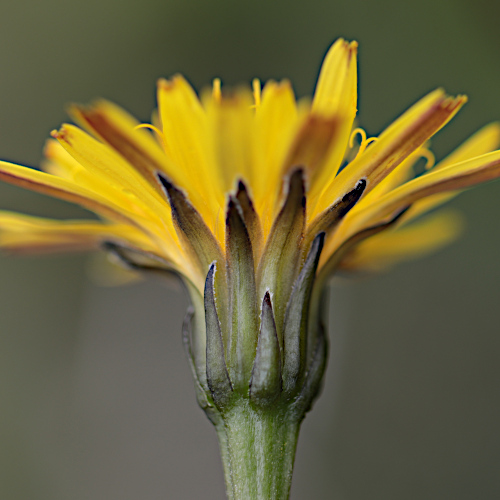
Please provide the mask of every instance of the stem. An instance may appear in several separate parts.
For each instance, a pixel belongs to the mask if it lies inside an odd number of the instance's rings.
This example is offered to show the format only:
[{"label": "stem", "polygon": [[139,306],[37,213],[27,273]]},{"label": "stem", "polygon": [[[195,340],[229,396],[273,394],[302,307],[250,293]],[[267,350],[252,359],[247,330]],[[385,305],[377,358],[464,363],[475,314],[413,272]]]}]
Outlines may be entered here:
[{"label": "stem", "polygon": [[222,414],[223,423],[218,428],[219,443],[225,472],[227,493],[229,500],[287,500],[289,497],[295,453],[300,423],[294,415],[281,408],[259,409],[248,400],[241,399],[233,406]]}]

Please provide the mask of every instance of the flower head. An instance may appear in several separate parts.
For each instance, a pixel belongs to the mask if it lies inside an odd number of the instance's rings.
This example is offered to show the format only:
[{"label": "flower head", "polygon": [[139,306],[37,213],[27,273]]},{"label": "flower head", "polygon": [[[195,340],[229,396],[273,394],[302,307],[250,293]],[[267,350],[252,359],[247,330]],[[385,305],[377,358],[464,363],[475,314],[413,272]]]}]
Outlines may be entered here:
[{"label": "flower head", "polygon": [[[421,99],[377,137],[367,138],[366,133],[355,125],[357,106],[357,44],[340,39],[333,44],[325,58],[312,101],[296,100],[290,83],[269,81],[263,87],[256,79],[251,87],[225,91],[218,80],[199,97],[182,76],[158,82],[158,107],[150,124],[140,124],[126,112],[109,102],[99,101],[88,107],[71,106],[71,115],[81,128],[66,123],[47,143],[42,171],[0,162],[0,179],[78,204],[98,214],[99,220],[61,222],[0,212],[0,246],[7,250],[29,252],[105,248],[136,269],[168,270],[179,274],[188,286],[196,309],[207,321],[194,336],[194,370],[201,384],[220,404],[229,390],[252,391],[256,400],[267,401],[282,393],[299,393],[313,367],[319,328],[307,326],[311,319],[317,323],[319,296],[326,278],[337,269],[377,269],[395,260],[427,251],[452,239],[461,225],[454,214],[444,213],[413,223],[420,216],[468,187],[500,176],[500,142],[500,126],[488,125],[435,166],[428,140],[452,118],[466,101],[465,96],[449,97],[439,88]],[[427,161],[427,171],[417,176],[414,167],[422,157]]]},{"label": "flower head", "polygon": [[[413,253],[442,243],[454,235],[457,222],[448,215],[412,229],[408,223],[464,188],[498,176],[500,153],[489,153],[499,145],[500,130],[497,124],[486,127],[443,161],[416,178],[412,168],[421,156],[432,162],[427,141],[452,118],[466,100],[463,96],[452,98],[439,89],[420,100],[376,138],[367,139],[363,129],[354,129],[357,94],[356,61],[357,44],[338,39],[325,58],[312,102],[296,101],[289,81],[253,83],[253,90],[241,88],[225,93],[219,80],[199,97],[181,75],[158,83],[158,108],[151,125],[141,125],[124,111],[109,102],[99,101],[89,107],[71,106],[71,115],[82,128],[65,124],[46,145],[46,159],[40,171],[1,162],[0,179],[79,204],[99,215],[100,221],[59,222],[0,212],[0,245],[7,250],[28,252],[98,248],[104,243],[121,250],[131,262],[173,269],[202,290],[209,264],[229,257],[228,219],[232,210],[243,221],[251,243],[255,268],[262,266],[269,249],[284,232],[284,209],[302,211],[294,239],[304,248],[294,267],[300,268],[307,248],[318,232],[326,232],[326,242],[318,269],[322,270],[337,253],[336,265],[348,268],[373,267],[390,255]],[[399,216],[392,232],[362,244],[364,231],[386,225]],[[355,241],[350,252],[345,251],[346,242]],[[397,252],[391,243],[399,243]]]}]

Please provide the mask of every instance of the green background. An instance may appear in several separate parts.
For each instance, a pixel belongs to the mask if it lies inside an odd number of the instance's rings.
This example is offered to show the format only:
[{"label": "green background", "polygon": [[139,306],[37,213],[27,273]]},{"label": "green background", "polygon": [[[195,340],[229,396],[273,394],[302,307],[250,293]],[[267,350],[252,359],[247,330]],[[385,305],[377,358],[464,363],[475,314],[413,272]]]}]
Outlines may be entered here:
[{"label": "green background", "polygon": [[[500,9],[482,0],[400,2],[396,1],[202,1],[22,0],[0,4],[0,157],[35,167],[40,161],[44,138],[65,119],[64,105],[103,96],[121,104],[143,120],[150,119],[156,78],[182,72],[198,89],[219,75],[227,85],[256,78],[291,78],[298,95],[311,94],[323,56],[332,41],[340,35],[360,42],[360,123],[373,136],[424,93],[440,85],[452,93],[467,93],[471,100],[457,118],[432,143],[439,158],[485,123],[500,117],[500,37],[497,24]],[[466,193],[451,203],[467,215],[468,228],[458,243],[424,260],[402,265],[385,275],[335,283],[330,314],[331,354],[324,394],[303,423],[291,499],[376,500],[454,498],[500,499],[500,342],[499,313],[500,183],[492,183]],[[52,500],[223,499],[223,482],[215,434],[197,405],[179,335],[186,300],[180,291],[152,281],[122,288],[100,288],[89,282],[84,255],[35,258],[0,257],[0,499]],[[0,207],[62,218],[83,215],[83,210],[2,184],[0,188]]]}]

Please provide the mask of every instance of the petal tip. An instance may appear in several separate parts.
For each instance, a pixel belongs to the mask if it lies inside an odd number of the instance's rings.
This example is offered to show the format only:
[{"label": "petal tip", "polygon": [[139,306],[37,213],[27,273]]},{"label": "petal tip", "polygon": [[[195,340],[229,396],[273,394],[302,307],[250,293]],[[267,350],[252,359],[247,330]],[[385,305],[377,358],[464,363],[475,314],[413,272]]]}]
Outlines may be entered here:
[{"label": "petal tip", "polygon": [[159,78],[157,84],[159,89],[164,90],[173,90],[180,85],[187,84],[187,80],[179,73],[175,73],[172,77],[168,78]]},{"label": "petal tip", "polygon": [[172,81],[162,77],[158,79],[157,84],[158,90],[171,90],[173,86],[173,82]]},{"label": "petal tip", "polygon": [[51,131],[50,135],[57,140],[62,143],[63,142],[69,145],[71,145],[70,138],[70,134],[69,127],[67,124],[63,124],[60,128],[59,130],[54,129],[56,130]]},{"label": "petal tip", "polygon": [[357,53],[358,46],[358,42],[356,41],[352,41],[348,44],[348,48],[349,54],[348,53],[349,60],[349,62],[352,57],[356,57]]}]

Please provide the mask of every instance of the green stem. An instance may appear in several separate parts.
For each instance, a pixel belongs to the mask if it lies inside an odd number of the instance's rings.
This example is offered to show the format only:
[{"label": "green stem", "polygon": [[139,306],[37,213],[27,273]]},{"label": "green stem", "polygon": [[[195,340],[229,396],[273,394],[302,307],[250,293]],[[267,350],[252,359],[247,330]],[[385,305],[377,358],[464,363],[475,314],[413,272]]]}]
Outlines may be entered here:
[{"label": "green stem", "polygon": [[248,400],[241,399],[229,409],[225,410],[222,416],[223,422],[217,427],[225,475],[228,498],[232,500],[287,500],[289,497],[295,453],[300,423],[296,417],[283,409],[259,409]]}]

